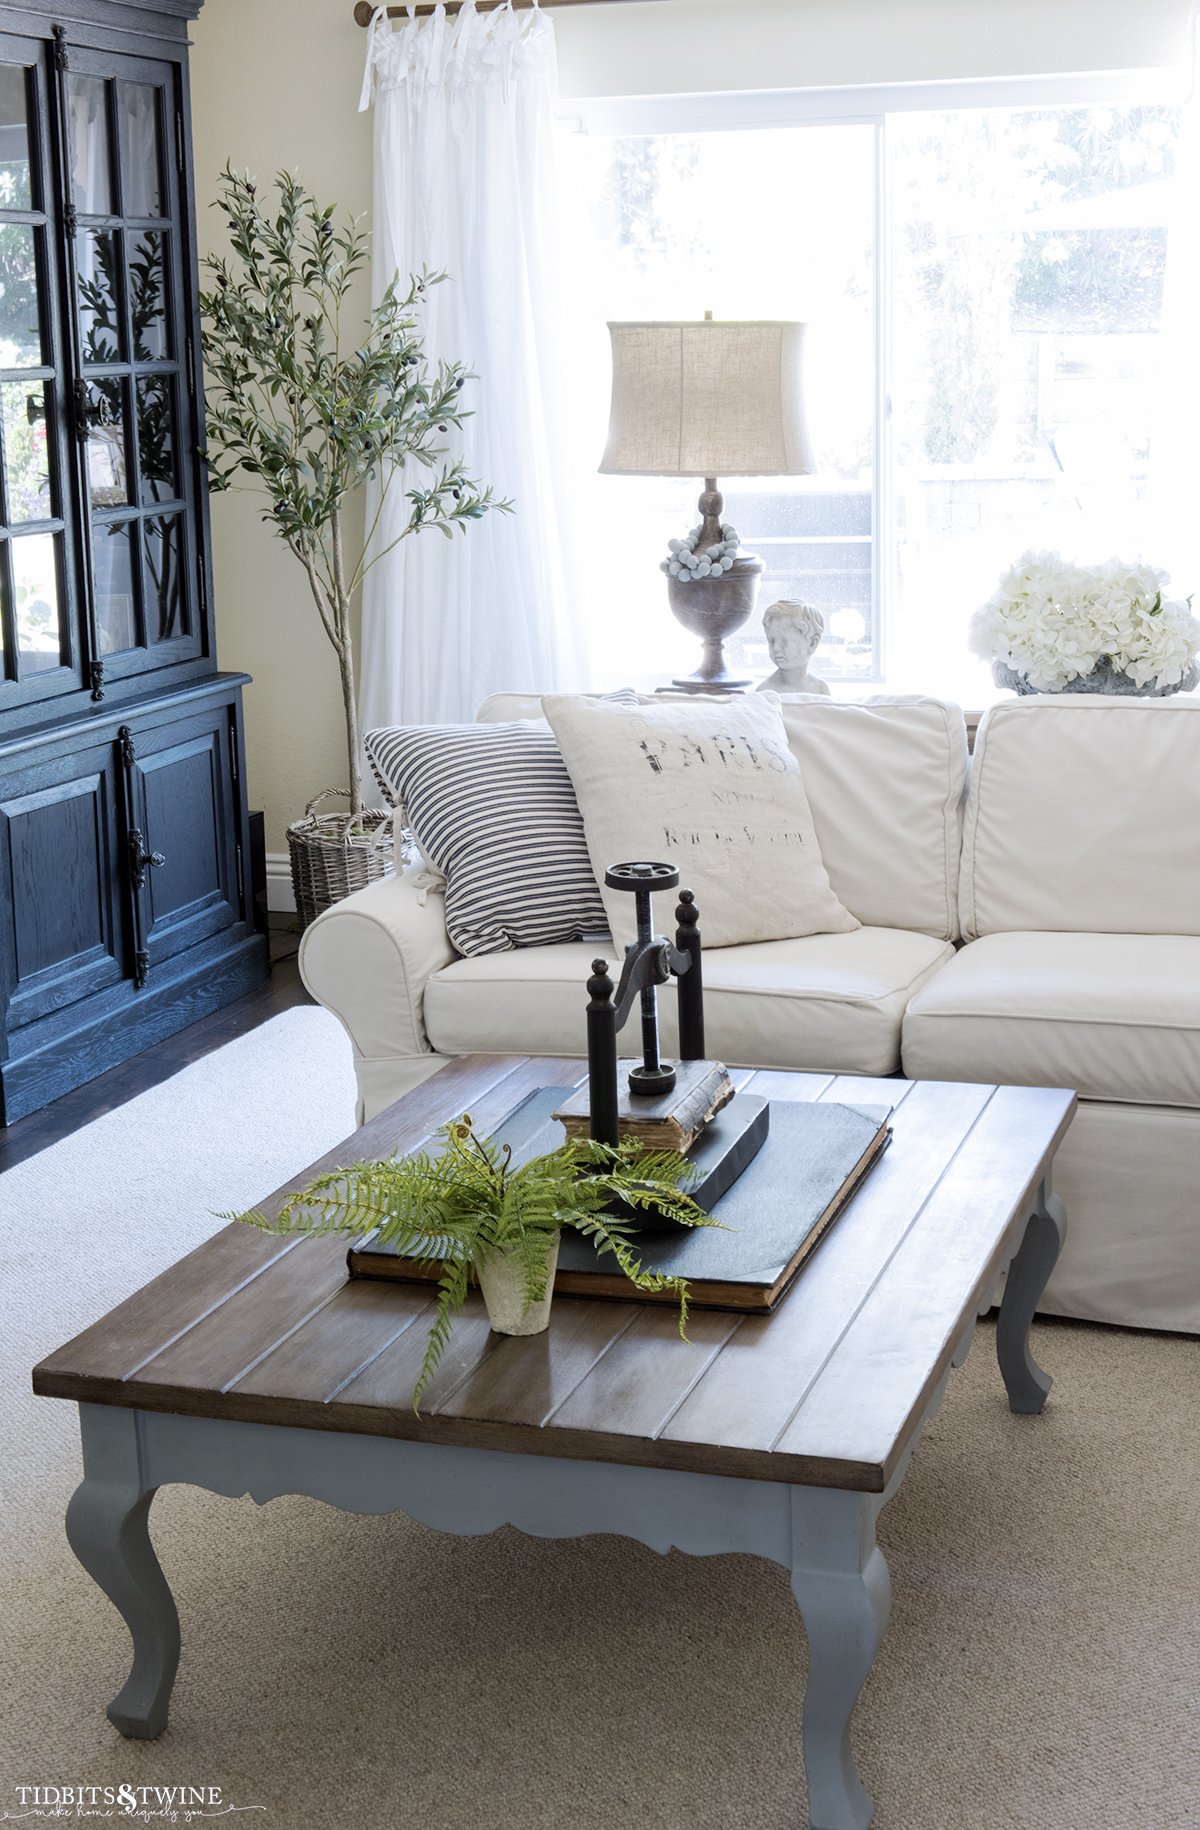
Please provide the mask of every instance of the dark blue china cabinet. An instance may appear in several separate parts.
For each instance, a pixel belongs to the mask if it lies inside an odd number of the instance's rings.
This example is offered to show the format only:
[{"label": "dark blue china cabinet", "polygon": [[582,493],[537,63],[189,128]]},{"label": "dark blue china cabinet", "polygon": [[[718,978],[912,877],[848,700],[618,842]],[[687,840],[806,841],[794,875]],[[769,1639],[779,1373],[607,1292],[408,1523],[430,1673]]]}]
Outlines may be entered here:
[{"label": "dark blue china cabinet", "polygon": [[241,696],[246,677],[217,671],[201,429],[202,404],[187,74],[187,29],[202,0],[68,0],[57,6],[0,4],[0,1117],[8,1124],[249,989],[266,973],[265,945],[252,920]]}]

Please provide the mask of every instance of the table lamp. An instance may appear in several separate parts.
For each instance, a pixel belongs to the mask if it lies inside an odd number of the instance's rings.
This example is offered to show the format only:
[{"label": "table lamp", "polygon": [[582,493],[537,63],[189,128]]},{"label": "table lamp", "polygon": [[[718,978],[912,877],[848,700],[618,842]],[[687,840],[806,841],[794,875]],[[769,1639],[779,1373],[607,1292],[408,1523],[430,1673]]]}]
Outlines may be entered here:
[{"label": "table lamp", "polygon": [[736,532],[722,521],[723,499],[717,487],[717,476],[804,475],[816,469],[804,413],[802,370],[805,324],[792,321],[715,321],[709,313],[703,321],[611,322],[612,384],[609,433],[600,473],[703,478],[699,526],[684,540],[674,540],[661,568],[667,576],[669,606],[682,625],[703,640],[703,659],[695,674],[671,682],[676,689],[700,692],[739,690],[750,682],[727,671],[722,642],[753,612],[763,563],[756,555],[738,550]]}]

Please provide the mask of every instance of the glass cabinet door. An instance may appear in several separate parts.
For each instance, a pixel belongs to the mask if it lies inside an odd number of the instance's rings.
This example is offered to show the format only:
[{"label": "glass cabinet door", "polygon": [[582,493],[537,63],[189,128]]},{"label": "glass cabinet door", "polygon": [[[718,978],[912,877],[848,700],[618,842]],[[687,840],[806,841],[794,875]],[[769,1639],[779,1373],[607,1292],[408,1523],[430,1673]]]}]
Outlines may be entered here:
[{"label": "glass cabinet door", "polygon": [[184,173],[181,71],[177,64],[72,44],[56,26],[51,37],[0,33],[0,712],[86,691],[103,699],[109,685],[181,666],[189,678],[210,655],[198,518],[202,471],[197,454],[195,362],[189,308],[192,274]]},{"label": "glass cabinet door", "polygon": [[47,86],[36,43],[0,37],[0,705],[76,688],[82,679],[77,630],[72,625],[65,571],[65,461],[61,351],[48,301],[53,295],[56,266],[47,206],[48,138]]},{"label": "glass cabinet door", "polygon": [[190,512],[195,484],[192,459],[195,443],[188,380],[190,355],[181,321],[183,296],[181,199],[173,147],[177,126],[172,66],[69,49],[65,81],[66,146],[73,215],[74,310],[82,377],[80,433],[84,451],[83,478],[90,512],[92,593],[95,639],[106,679],[141,671],[202,652]]}]

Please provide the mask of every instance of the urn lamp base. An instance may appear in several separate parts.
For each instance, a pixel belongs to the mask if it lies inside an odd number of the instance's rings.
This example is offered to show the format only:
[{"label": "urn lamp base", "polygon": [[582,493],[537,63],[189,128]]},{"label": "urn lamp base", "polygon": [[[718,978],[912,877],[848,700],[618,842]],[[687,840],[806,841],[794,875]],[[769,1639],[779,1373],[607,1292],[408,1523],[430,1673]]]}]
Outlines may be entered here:
[{"label": "urn lamp base", "polygon": [[[671,577],[669,559],[659,567],[666,576],[670,609],[683,627],[703,641],[702,665],[691,675],[672,679],[670,690],[700,693],[741,691],[751,683],[749,676],[734,675],[726,668],[723,640],[746,622],[754,610],[763,562],[753,553],[739,553],[729,570],[698,577]],[[715,477],[707,477],[698,504],[701,521],[695,545],[700,554],[723,540],[723,500]]]},{"label": "urn lamp base", "polygon": [[743,553],[735,560],[732,570],[719,575],[690,579],[667,578],[669,608],[684,628],[701,639],[703,648],[701,664],[692,675],[672,679],[672,689],[690,692],[739,691],[751,684],[749,676],[732,673],[726,665],[723,641],[749,619],[755,607],[763,562],[755,554]]}]

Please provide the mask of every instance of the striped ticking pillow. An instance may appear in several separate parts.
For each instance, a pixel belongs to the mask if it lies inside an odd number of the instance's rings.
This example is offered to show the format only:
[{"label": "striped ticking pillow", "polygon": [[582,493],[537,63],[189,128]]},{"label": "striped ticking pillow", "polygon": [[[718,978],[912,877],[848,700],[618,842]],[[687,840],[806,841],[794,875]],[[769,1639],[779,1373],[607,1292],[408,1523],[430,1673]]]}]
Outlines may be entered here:
[{"label": "striped ticking pillow", "polygon": [[[607,934],[608,920],[590,859],[572,782],[551,731],[543,719],[503,723],[378,729],[365,735],[364,750],[384,797],[413,829],[422,858],[446,878],[446,927],[452,945],[462,955],[481,955]],[[612,696],[636,705],[632,693]]]}]

